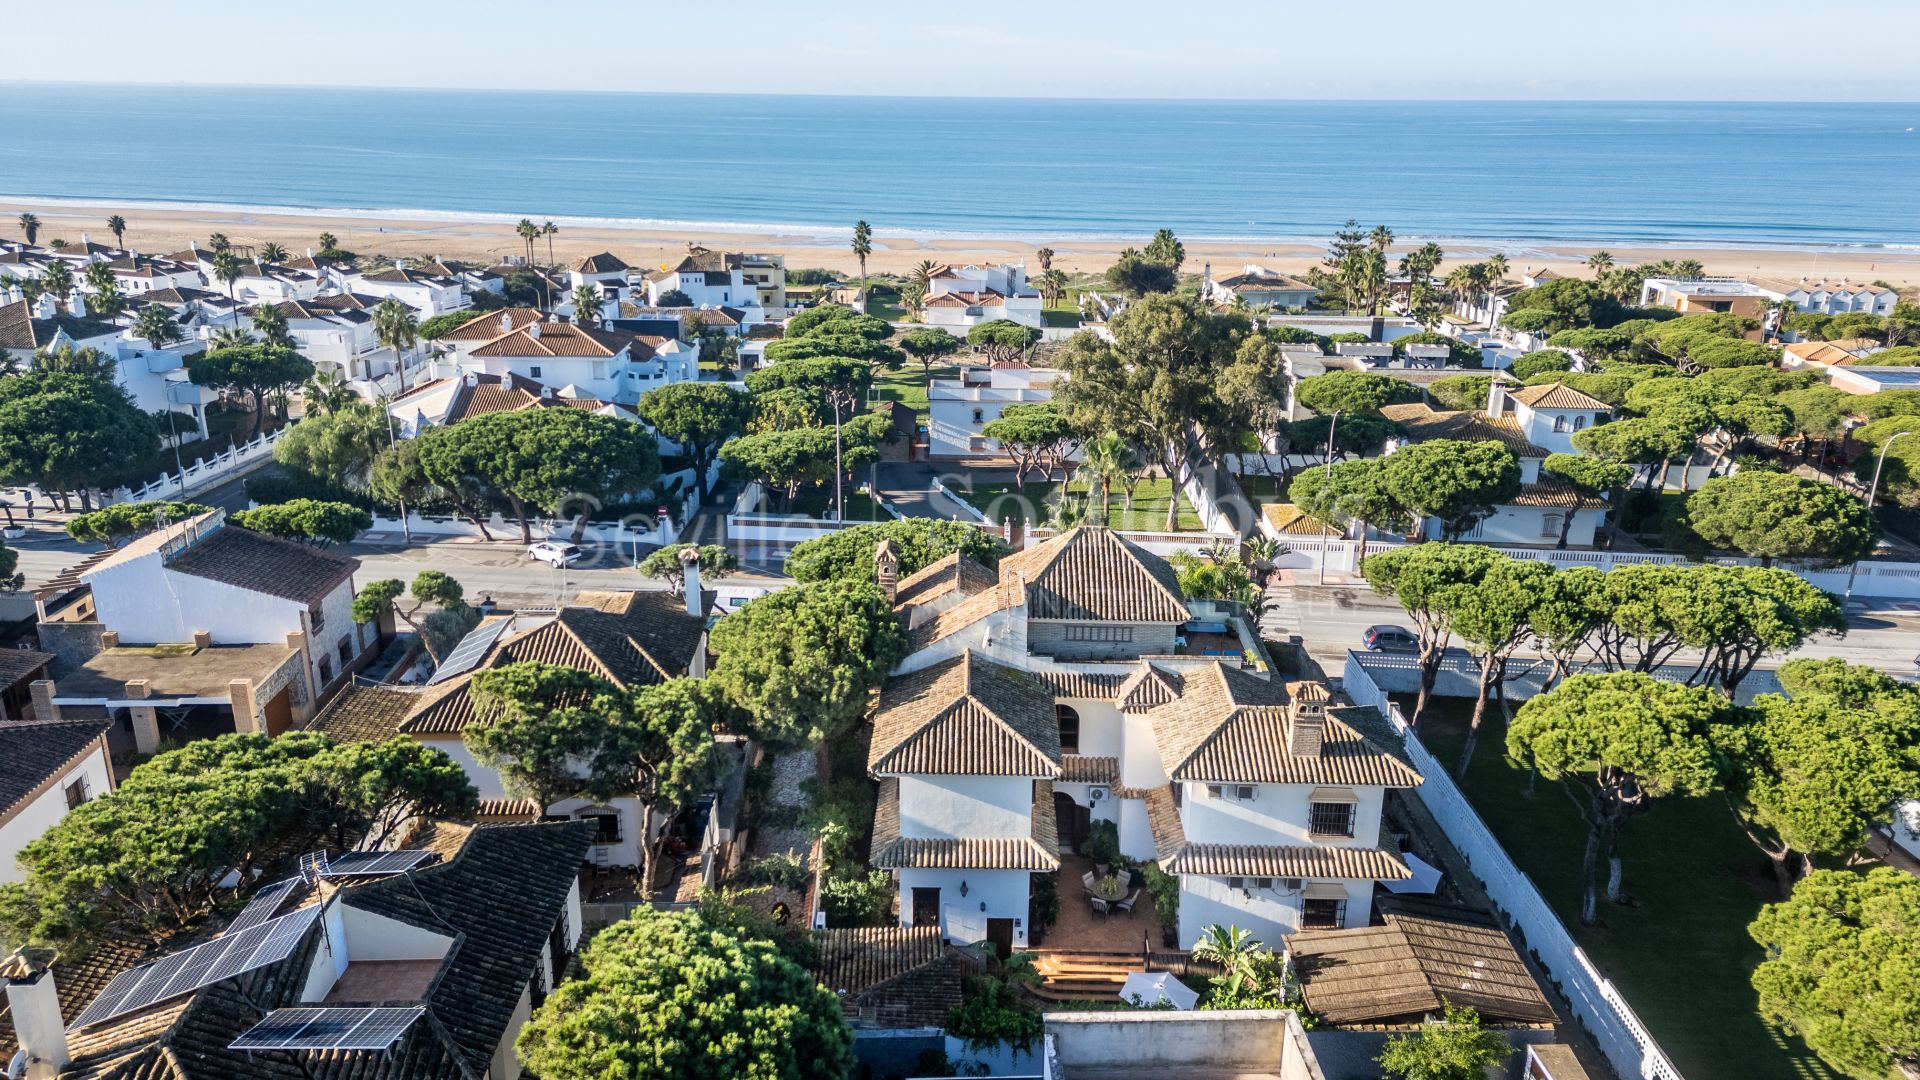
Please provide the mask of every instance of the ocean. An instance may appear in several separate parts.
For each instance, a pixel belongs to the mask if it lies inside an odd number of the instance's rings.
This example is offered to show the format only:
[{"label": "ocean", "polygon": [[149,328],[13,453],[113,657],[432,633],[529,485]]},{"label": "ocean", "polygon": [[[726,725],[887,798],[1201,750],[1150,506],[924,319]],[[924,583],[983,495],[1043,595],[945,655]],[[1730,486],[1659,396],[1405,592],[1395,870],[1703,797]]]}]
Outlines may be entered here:
[{"label": "ocean", "polygon": [[838,236],[859,217],[881,230],[927,235],[1142,237],[1165,225],[1187,238],[1321,240],[1348,218],[1393,227],[1401,236],[1549,244],[1920,248],[1920,103],[1186,102],[8,84],[0,94],[0,196],[395,212],[421,216],[553,218]]}]

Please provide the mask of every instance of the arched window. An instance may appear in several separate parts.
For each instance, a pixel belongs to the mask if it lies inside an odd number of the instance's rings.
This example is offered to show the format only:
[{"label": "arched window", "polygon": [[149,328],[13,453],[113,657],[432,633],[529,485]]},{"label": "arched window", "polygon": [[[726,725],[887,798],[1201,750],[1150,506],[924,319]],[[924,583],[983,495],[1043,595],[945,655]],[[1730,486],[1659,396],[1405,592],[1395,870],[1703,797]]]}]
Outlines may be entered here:
[{"label": "arched window", "polygon": [[1565,417],[1556,415],[1553,419],[1553,431],[1558,432],[1564,432],[1568,430],[1567,425],[1567,421]]},{"label": "arched window", "polygon": [[1062,704],[1056,706],[1056,714],[1062,753],[1079,753],[1080,719],[1075,709]]},{"label": "arched window", "polygon": [[1574,419],[1574,430],[1578,431],[1583,429],[1587,426],[1588,418],[1585,414],[1579,414]]}]

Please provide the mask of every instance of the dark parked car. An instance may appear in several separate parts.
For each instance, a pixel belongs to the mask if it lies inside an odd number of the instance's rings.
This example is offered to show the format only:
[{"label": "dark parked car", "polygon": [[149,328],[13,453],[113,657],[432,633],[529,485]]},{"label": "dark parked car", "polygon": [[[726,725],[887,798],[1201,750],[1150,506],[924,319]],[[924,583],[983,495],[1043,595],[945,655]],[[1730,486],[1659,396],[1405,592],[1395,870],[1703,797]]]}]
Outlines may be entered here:
[{"label": "dark parked car", "polygon": [[1368,651],[1385,652],[1414,652],[1418,650],[1419,644],[1417,636],[1411,631],[1401,626],[1383,624],[1370,627],[1363,634],[1363,645]]}]

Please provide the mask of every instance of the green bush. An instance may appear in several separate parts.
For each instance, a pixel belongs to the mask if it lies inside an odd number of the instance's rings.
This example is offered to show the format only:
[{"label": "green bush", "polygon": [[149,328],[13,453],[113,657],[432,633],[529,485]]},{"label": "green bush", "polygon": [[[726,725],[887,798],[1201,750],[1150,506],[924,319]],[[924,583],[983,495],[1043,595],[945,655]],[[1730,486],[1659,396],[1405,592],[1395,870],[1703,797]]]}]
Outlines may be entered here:
[{"label": "green bush", "polygon": [[1035,873],[1030,876],[1030,910],[1029,915],[1031,927],[1034,931],[1043,932],[1057,921],[1060,909],[1058,890],[1058,875],[1054,873]]},{"label": "green bush", "polygon": [[841,876],[829,876],[823,879],[821,886],[821,904],[826,912],[829,926],[839,928],[883,925],[888,919],[893,891],[891,879],[885,871],[873,870],[862,874],[857,872]]},{"label": "green bush", "polygon": [[1163,927],[1171,928],[1178,926],[1180,884],[1177,876],[1166,873],[1153,863],[1142,864],[1139,870],[1152,898],[1157,917]]},{"label": "green bush", "polygon": [[1022,1050],[1031,1048],[1042,1036],[1044,1025],[1042,1014],[1024,1000],[1012,984],[989,976],[978,976],[967,979],[963,1003],[952,1010],[948,1016],[947,1030],[950,1035],[962,1039],[970,1051],[984,1050],[1005,1043]]},{"label": "green bush", "polygon": [[1096,864],[1112,866],[1119,861],[1120,855],[1117,826],[1115,822],[1108,820],[1094,820],[1090,824],[1087,842],[1087,853]]}]

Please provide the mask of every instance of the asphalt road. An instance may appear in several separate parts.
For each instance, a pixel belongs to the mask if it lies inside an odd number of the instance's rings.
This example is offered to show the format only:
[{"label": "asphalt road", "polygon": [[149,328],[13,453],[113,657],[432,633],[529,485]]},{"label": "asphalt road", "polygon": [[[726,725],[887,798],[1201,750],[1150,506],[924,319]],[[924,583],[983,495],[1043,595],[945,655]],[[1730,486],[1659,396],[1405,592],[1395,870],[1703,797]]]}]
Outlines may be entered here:
[{"label": "asphalt road", "polygon": [[[1361,587],[1295,585],[1270,589],[1268,613],[1262,623],[1268,637],[1295,633],[1304,639],[1308,652],[1332,673],[1341,669],[1347,649],[1360,648],[1365,628],[1378,623],[1406,625],[1406,616],[1398,604]],[[1916,675],[1915,657],[1920,654],[1920,611],[1904,611],[1885,603],[1857,601],[1849,616],[1849,633],[1843,638],[1821,637],[1792,654],[1796,657],[1837,657],[1901,676]],[[1776,666],[1779,661],[1770,659],[1767,666]]]}]

